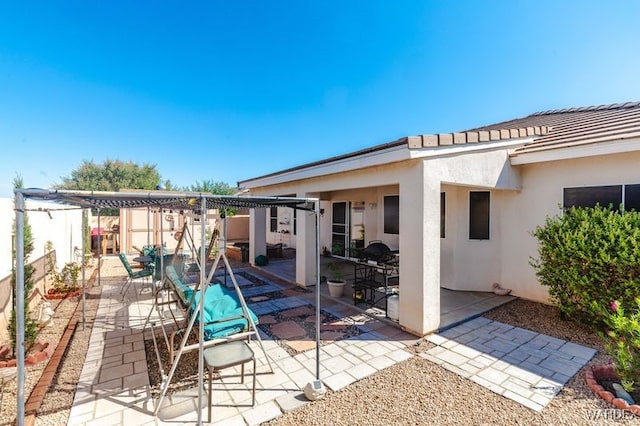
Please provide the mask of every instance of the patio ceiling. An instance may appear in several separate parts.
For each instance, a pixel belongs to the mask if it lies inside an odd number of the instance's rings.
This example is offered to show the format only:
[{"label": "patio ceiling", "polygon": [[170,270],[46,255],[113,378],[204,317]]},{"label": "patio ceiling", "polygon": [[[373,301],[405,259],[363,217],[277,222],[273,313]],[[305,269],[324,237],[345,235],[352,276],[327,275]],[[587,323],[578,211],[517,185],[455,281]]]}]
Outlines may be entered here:
[{"label": "patio ceiling", "polygon": [[62,190],[36,189],[23,189],[19,191],[27,199],[49,201],[89,208],[107,208],[111,209],[145,207],[158,207],[179,210],[196,210],[200,208],[202,199],[206,199],[207,209],[228,208],[256,208],[287,207],[302,210],[314,211],[316,199],[285,197],[228,196],[197,192],[143,191],[113,192]]}]

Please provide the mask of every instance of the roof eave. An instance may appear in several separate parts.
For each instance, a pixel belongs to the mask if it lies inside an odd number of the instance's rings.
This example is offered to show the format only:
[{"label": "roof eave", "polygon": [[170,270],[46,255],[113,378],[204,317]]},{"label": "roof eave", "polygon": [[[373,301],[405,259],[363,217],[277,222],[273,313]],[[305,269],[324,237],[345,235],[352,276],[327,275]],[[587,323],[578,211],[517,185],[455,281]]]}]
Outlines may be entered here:
[{"label": "roof eave", "polygon": [[377,166],[410,159],[410,154],[407,148],[406,138],[387,145],[374,147],[376,149],[369,149],[308,164],[259,177],[238,182],[239,188],[249,189],[289,183],[290,182],[333,174],[351,171],[369,167]]},{"label": "roof eave", "polygon": [[510,155],[510,161],[512,165],[520,165],[552,161],[565,160],[603,155],[607,155],[638,151],[638,145],[640,142],[640,138],[635,138],[631,139],[623,139],[605,142],[596,142],[589,144],[582,144],[573,146],[549,147],[543,150],[534,150],[526,152],[515,152]]}]

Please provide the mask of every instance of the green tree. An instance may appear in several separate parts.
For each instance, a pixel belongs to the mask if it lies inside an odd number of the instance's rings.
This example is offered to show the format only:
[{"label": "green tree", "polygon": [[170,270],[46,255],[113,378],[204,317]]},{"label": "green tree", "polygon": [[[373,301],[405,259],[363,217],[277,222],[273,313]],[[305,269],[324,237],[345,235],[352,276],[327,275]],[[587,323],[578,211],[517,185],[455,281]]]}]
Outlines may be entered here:
[{"label": "green tree", "polygon": [[84,160],[82,164],[71,172],[70,176],[62,178],[62,183],[53,186],[58,189],[81,190],[110,191],[119,191],[125,189],[141,189],[154,190],[161,182],[159,173],[156,169],[156,165],[145,164],[139,165],[133,162],[125,162],[118,160],[107,159],[101,164],[97,164],[92,161]]},{"label": "green tree", "polygon": [[[29,256],[33,253],[34,247],[32,229],[29,223],[27,214],[24,214],[23,234],[24,238],[24,308],[25,334],[25,346],[27,350],[34,344],[37,334],[37,322],[31,318],[28,301],[34,286],[34,277],[35,268],[29,262]],[[16,224],[14,219],[13,228],[13,234],[14,248],[12,252],[13,263],[11,281],[13,293],[13,300],[11,316],[8,328],[9,333],[11,337],[11,345],[15,353],[16,343],[17,326],[16,307],[17,277],[16,270],[17,266],[16,233]],[[24,186],[22,177],[18,174],[13,181],[14,189],[22,189]]]},{"label": "green tree", "polygon": [[[97,164],[92,161],[84,160],[82,164],[71,172],[70,176],[62,177],[62,182],[53,186],[57,189],[78,190],[111,191],[115,192],[128,189],[143,190],[155,190],[161,182],[159,173],[154,165],[147,164],[139,165],[133,162],[123,162],[119,160],[106,159],[102,164]],[[107,215],[117,215],[119,210],[111,209],[103,209],[100,214]]]},{"label": "green tree", "polygon": [[[199,192],[205,192],[210,193],[216,195],[233,195],[237,192],[236,188],[232,187],[226,183],[220,181],[206,180],[201,181],[203,182],[197,181],[189,187],[184,189],[188,191]],[[236,209],[228,208],[219,209],[220,215],[232,216],[236,214]]]},{"label": "green tree", "polygon": [[201,181],[203,182],[197,181],[192,185],[184,189],[189,191],[198,192],[206,192],[217,195],[232,195],[236,193],[237,189],[231,186],[226,183],[220,181],[206,180]]}]

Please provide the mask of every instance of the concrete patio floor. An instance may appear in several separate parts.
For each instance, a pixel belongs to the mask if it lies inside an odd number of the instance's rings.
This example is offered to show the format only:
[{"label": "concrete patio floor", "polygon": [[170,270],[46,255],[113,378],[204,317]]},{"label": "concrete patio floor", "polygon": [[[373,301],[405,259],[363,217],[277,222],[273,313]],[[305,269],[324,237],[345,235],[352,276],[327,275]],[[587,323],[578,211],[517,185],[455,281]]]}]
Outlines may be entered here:
[{"label": "concrete patio floor", "polygon": [[[193,423],[197,421],[197,389],[175,393],[164,401],[156,419],[153,415],[156,402],[151,396],[150,385],[144,339],[150,337],[150,331],[142,328],[153,304],[151,290],[147,288],[140,294],[131,285],[123,301],[119,291],[123,283],[122,268],[118,260],[107,258],[102,269],[102,293],[86,359],[77,389],[68,425],[171,424]],[[265,356],[255,339],[249,343],[257,357],[256,407],[249,405],[251,379],[242,384],[238,383],[239,367],[222,371],[222,380],[213,381],[213,424],[259,424],[308,403],[302,391],[305,385],[315,379],[316,369],[315,349],[305,350],[293,355],[261,331],[266,353],[275,371],[269,375]],[[322,312],[358,328],[359,335],[334,341],[325,341],[321,349],[321,379],[328,389],[337,391],[380,370],[405,360],[413,355],[404,348],[415,344],[417,338],[374,317],[365,315],[353,307],[330,300],[322,300]],[[248,305],[261,319],[278,311],[316,305],[314,292],[294,293],[282,298],[262,300],[260,291],[253,291],[256,303],[247,298]],[[286,291],[286,286],[281,282],[265,280],[265,285],[250,290]],[[308,343],[308,336],[289,338],[290,342]],[[207,406],[203,405],[202,420],[206,422]],[[152,313],[152,320],[158,322],[159,318]],[[141,283],[136,283],[139,292]]]},{"label": "concrete patio floor", "polygon": [[[440,293],[440,325],[438,331],[442,331],[455,326],[463,322],[477,317],[499,306],[516,299],[514,296],[499,296],[490,292],[468,291],[459,291],[441,288]],[[362,312],[376,317],[385,320],[386,314],[383,308],[367,308],[364,303],[354,305],[352,297],[351,282],[353,282],[353,274],[348,262],[344,261],[345,265],[344,273],[347,284],[343,296],[338,299],[333,299],[350,306],[354,306]],[[295,259],[271,260],[267,265],[259,268],[276,277],[289,282],[295,282]],[[327,285],[321,285],[321,292],[324,296],[329,297]],[[321,270],[324,263],[336,260],[332,258],[321,258]]]},{"label": "concrete patio floor", "polygon": [[[131,285],[123,301],[120,292],[124,271],[117,258],[107,258],[102,268],[102,293],[83,370],[77,387],[68,425],[111,425],[130,424],[143,425],[188,424],[197,422],[197,387],[177,392],[165,400],[156,418],[154,414],[157,403],[152,394],[144,340],[150,337],[150,331],[142,328],[152,308],[152,290],[146,287],[141,294]],[[498,393],[535,410],[542,410],[564,384],[594,353],[592,349],[482,318],[460,323],[465,318],[476,317],[493,302],[481,295],[468,295],[464,302],[450,305],[451,323],[450,328],[427,339],[437,346],[419,355]],[[257,358],[256,406],[251,407],[251,379],[239,384],[239,368],[223,370],[222,379],[213,381],[213,423],[229,425],[255,425],[271,420],[308,403],[302,392],[304,386],[315,379],[316,367],[315,350],[303,345],[293,352],[260,330],[266,353],[273,367],[273,373],[268,372],[267,359],[255,340],[249,342]],[[417,337],[404,332],[387,320],[368,314],[350,303],[324,296],[321,302],[322,316],[338,318],[338,322],[357,327],[358,333],[324,340],[320,350],[320,378],[328,389],[336,391],[414,356],[407,348],[416,344]],[[247,284],[247,303],[262,321],[283,311],[306,315],[315,304],[315,292],[299,292],[294,284],[262,276],[259,285]],[[290,333],[288,341],[308,343],[309,337]],[[207,422],[207,405],[202,404],[202,421]],[[246,277],[257,271],[248,268]],[[158,321],[157,313],[151,319]]]}]

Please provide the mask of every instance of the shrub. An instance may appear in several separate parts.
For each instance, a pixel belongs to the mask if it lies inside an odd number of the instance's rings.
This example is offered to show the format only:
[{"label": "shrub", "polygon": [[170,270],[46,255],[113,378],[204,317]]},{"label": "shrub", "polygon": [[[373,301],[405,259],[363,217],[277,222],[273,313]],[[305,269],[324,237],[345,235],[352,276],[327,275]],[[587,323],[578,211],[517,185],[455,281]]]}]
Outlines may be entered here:
[{"label": "shrub", "polygon": [[64,293],[77,290],[79,287],[78,279],[82,269],[81,265],[75,262],[67,262],[59,272],[56,268],[50,270],[49,275],[52,280],[53,288],[59,293]]},{"label": "shrub", "polygon": [[[34,266],[29,263],[29,259],[34,249],[34,239],[28,216],[25,212],[23,219],[23,239],[24,273],[23,277],[24,299],[24,345],[27,350],[34,344],[37,336],[38,324],[31,316],[29,305],[29,298],[35,284],[34,276],[35,272]],[[12,230],[12,238],[14,242],[12,253],[12,268],[11,281],[13,300],[11,315],[7,329],[11,339],[10,343],[14,353],[16,348],[17,340],[17,308],[16,304],[17,280],[17,252],[16,248],[17,242],[17,227],[14,219]],[[13,181],[14,189],[19,189],[23,188],[23,181],[20,176],[16,176]]]},{"label": "shrub", "polygon": [[599,335],[604,339],[607,352],[615,360],[615,370],[623,387],[627,392],[631,392],[635,386],[640,385],[640,298],[636,298],[633,305],[627,309],[617,301],[613,301],[606,307],[593,302],[592,309],[599,314],[607,328],[603,331],[599,329]]},{"label": "shrub", "polygon": [[564,315],[597,327],[602,324],[602,319],[593,309],[593,301],[600,306],[607,306],[613,299],[625,306],[630,306],[634,301],[640,287],[640,213],[634,211],[621,213],[611,208],[597,206],[593,208],[570,208],[561,215],[547,219],[544,225],[536,228],[532,234],[539,240],[538,259],[531,259],[530,264],[535,268],[537,277],[543,285],[548,286],[550,295]]}]

